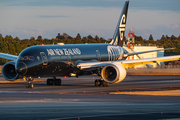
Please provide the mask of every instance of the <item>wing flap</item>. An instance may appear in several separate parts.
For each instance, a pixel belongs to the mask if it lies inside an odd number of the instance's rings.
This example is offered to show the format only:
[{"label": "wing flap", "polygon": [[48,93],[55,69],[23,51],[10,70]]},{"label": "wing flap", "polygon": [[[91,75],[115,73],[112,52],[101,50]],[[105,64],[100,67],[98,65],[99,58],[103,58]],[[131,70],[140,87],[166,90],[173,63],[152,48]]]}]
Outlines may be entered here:
[{"label": "wing flap", "polygon": [[18,56],[8,54],[2,53],[0,53],[0,58],[8,59],[9,60],[16,61],[18,57]]}]

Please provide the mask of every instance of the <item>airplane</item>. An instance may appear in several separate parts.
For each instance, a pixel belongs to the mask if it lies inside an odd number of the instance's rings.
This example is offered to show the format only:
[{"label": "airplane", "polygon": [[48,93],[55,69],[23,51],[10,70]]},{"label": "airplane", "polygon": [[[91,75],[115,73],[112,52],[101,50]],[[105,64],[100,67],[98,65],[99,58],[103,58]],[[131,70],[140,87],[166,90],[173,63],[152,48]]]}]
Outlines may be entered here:
[{"label": "airplane", "polygon": [[126,1],[123,8],[118,21],[112,41],[110,43],[86,44],[69,44],[59,43],[56,45],[38,45],[29,47],[23,50],[18,56],[2,53],[0,53],[0,58],[12,60],[3,65],[2,72],[3,76],[6,80],[13,81],[18,80],[23,78],[27,80],[26,88],[33,88],[33,84],[32,82],[34,78],[45,77],[52,77],[51,79],[47,79],[47,85],[61,85],[61,79],[57,79],[56,77],[61,76],[76,76],[76,77],[90,73],[93,74],[97,74],[100,78],[95,80],[95,86],[107,86],[110,84],[115,84],[120,82],[125,79],[126,75],[126,68],[130,67],[134,67],[136,65],[145,64],[156,63],[160,64],[160,62],[180,60],[180,55],[163,57],[142,59],[126,60],[128,56],[157,51],[166,50],[166,49],[155,50],[129,53],[123,48],[123,44],[127,17],[129,1]]}]

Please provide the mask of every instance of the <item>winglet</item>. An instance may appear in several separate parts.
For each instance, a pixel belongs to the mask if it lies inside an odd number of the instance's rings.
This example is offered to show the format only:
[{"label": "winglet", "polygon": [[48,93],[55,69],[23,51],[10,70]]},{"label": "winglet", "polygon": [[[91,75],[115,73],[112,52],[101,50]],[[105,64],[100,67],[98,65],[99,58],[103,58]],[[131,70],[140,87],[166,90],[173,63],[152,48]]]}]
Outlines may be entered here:
[{"label": "winglet", "polygon": [[115,31],[113,38],[113,40],[109,43],[112,45],[118,45],[122,47],[123,45],[125,30],[127,18],[128,9],[129,1],[126,1],[122,10],[122,12],[118,21]]}]

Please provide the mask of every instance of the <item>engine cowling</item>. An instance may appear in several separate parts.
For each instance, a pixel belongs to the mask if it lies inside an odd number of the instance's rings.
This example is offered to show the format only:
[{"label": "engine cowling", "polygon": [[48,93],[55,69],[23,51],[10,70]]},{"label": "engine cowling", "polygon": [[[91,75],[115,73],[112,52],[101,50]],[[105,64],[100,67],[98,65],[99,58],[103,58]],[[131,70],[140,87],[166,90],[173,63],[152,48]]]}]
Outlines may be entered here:
[{"label": "engine cowling", "polygon": [[10,81],[14,81],[17,80],[22,79],[22,76],[21,76],[16,72],[15,67],[15,62],[13,61],[9,61],[11,62],[8,62],[3,66],[2,70],[2,74],[5,79]]},{"label": "engine cowling", "polygon": [[103,68],[101,72],[101,75],[104,80],[105,81],[111,84],[113,84],[121,82],[126,76],[126,71],[124,67],[116,63],[112,63],[108,65]]}]

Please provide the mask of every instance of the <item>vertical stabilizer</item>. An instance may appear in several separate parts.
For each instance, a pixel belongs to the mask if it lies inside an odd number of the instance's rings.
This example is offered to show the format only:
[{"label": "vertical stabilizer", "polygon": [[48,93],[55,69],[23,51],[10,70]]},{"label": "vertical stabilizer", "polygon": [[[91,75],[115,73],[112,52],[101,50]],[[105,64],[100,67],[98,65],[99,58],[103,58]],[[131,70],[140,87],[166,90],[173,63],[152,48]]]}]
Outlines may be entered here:
[{"label": "vertical stabilizer", "polygon": [[113,38],[113,39],[110,43],[110,44],[115,45],[123,46],[124,37],[125,33],[125,30],[127,18],[128,9],[129,1],[126,1],[124,7],[123,6],[122,12],[118,21],[115,31]]}]

